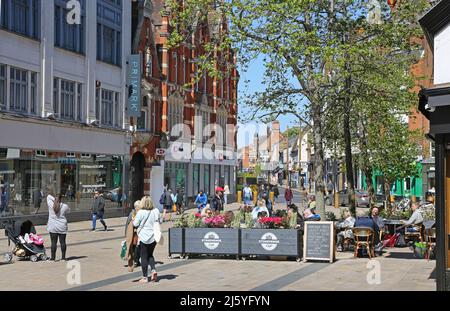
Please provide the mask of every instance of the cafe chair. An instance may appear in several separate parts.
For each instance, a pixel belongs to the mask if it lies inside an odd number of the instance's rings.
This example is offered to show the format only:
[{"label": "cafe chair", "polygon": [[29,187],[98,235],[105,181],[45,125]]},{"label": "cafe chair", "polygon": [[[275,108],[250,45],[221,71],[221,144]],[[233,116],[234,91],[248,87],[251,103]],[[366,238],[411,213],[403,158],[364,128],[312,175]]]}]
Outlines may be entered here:
[{"label": "cafe chair", "polygon": [[425,258],[429,261],[431,257],[431,254],[434,249],[436,245],[436,228],[431,228],[427,230],[426,231],[426,249]]},{"label": "cafe chair", "polygon": [[355,241],[354,259],[358,257],[358,251],[361,249],[366,249],[368,254],[369,258],[375,257],[374,242],[374,231],[372,228],[364,227],[357,227],[352,229]]},{"label": "cafe chair", "polygon": [[[424,228],[423,224],[416,224],[418,225],[413,225],[406,227],[405,228],[405,232],[404,234],[405,240],[413,241],[424,242]],[[412,232],[407,229],[413,228],[416,229]]]}]

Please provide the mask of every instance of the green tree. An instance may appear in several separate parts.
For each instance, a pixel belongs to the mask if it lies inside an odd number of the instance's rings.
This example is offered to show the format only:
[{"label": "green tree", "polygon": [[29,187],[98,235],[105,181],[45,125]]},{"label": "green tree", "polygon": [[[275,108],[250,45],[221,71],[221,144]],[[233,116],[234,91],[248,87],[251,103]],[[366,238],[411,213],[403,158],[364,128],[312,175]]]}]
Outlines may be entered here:
[{"label": "green tree", "polygon": [[[389,12],[384,1],[380,17],[382,23],[367,23],[368,8],[363,0],[232,0],[225,1],[205,0],[171,0],[167,3],[173,15],[172,23],[171,44],[176,45],[192,41],[198,32],[198,25],[221,26],[208,28],[220,30],[215,32],[209,31],[210,39],[201,43],[204,51],[198,58],[198,72],[208,70],[210,75],[221,77],[224,67],[218,65],[218,57],[236,49],[241,68],[245,70],[247,64],[257,57],[263,57],[265,69],[264,91],[251,93],[243,102],[252,113],[245,119],[274,119],[283,114],[290,114],[296,117],[301,125],[310,126],[312,133],[312,143],[314,150],[314,177],[316,191],[317,209],[320,214],[325,214],[324,193],[324,145],[327,140],[328,118],[334,106],[340,107],[346,128],[344,147],[349,165],[345,170],[351,170],[351,132],[352,114],[355,110],[352,103],[365,81],[354,79],[359,76],[358,68],[371,59],[371,53],[377,50],[384,50],[387,55],[403,52],[411,46],[410,38],[415,32],[417,15],[423,8],[424,0],[402,1],[395,12]],[[385,68],[374,66],[381,73]],[[352,61],[357,61],[358,65],[353,66]]]}]

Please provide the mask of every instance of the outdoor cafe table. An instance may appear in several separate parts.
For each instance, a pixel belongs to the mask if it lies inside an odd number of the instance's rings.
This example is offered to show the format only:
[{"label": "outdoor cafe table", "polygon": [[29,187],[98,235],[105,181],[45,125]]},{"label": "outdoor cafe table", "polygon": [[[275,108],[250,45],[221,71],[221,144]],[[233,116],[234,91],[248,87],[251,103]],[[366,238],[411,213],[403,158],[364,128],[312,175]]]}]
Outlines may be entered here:
[{"label": "outdoor cafe table", "polygon": [[[386,229],[387,233],[393,234],[396,233],[397,226],[398,227],[399,227],[403,225],[405,220],[391,219],[386,219],[384,220],[385,228],[386,226],[388,230],[387,231]],[[394,228],[393,229],[393,230],[390,229]]]}]

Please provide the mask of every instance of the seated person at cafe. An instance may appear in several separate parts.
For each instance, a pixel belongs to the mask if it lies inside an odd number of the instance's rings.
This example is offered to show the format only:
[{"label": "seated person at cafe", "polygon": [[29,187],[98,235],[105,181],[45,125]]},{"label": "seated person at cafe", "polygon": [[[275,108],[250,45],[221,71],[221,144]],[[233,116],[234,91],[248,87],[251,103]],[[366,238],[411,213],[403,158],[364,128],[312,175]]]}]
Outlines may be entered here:
[{"label": "seated person at cafe", "polygon": [[316,214],[311,211],[311,209],[306,209],[303,213],[304,222],[305,221],[320,221],[321,219],[320,215]]},{"label": "seated person at cafe", "polygon": [[203,218],[207,217],[211,217],[213,216],[213,212],[209,204],[208,203],[204,209],[202,209],[201,213],[201,217]]},{"label": "seated person at cafe", "polygon": [[252,216],[253,220],[255,220],[257,219],[260,212],[264,212],[268,215],[269,215],[269,211],[267,208],[263,199],[259,199],[261,200],[258,200],[257,206],[254,207],[252,212]]},{"label": "seated person at cafe", "polygon": [[372,218],[367,216],[364,212],[358,210],[357,215],[357,219],[356,219],[354,227],[357,228],[363,228],[361,227],[367,228],[371,228],[374,232],[374,244],[377,245],[380,243],[379,236],[379,229],[378,227]]},{"label": "seated person at cafe", "polygon": [[345,239],[353,239],[353,233],[351,228],[353,228],[355,224],[355,219],[347,209],[344,213],[344,221],[341,222],[336,225],[337,230],[338,229],[343,229],[337,235],[337,251],[342,253],[343,249],[343,244]]},{"label": "seated person at cafe", "polygon": [[311,195],[308,203],[308,209],[309,209],[313,212],[315,211],[316,207],[316,200],[315,195]]},{"label": "seated person at cafe", "polygon": [[259,219],[266,217],[268,217],[268,212],[264,211],[260,211],[259,213],[258,211],[257,217],[254,221],[254,223],[253,228],[258,229],[262,229],[264,228],[263,224],[259,222]]},{"label": "seated person at cafe", "polygon": [[419,208],[419,204],[417,202],[412,204],[411,209],[413,212],[411,216],[408,221],[405,222],[405,224],[397,228],[397,231],[406,227],[408,232],[418,232],[419,229],[411,226],[418,225],[419,225],[423,223],[424,219],[421,212]]},{"label": "seated person at cafe", "polygon": [[379,208],[375,206],[373,206],[371,212],[371,216],[370,216],[375,224],[377,225],[379,230],[383,230],[385,226],[384,221],[379,215]]}]

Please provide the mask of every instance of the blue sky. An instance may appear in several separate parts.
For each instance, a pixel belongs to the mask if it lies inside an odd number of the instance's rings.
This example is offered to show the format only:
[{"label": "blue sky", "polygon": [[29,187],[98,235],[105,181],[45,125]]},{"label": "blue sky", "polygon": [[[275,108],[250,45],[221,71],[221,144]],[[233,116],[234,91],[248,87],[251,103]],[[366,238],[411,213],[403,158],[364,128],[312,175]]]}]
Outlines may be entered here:
[{"label": "blue sky", "polygon": [[[264,86],[262,82],[264,78],[265,70],[261,56],[250,64],[246,72],[240,72],[241,79],[240,77],[238,100],[244,96],[247,92],[251,93],[264,90]],[[251,143],[254,135],[257,131],[261,134],[266,134],[266,124],[254,122],[251,124],[239,124],[238,136],[237,140],[239,149]],[[289,125],[290,128],[295,125],[296,119],[291,116],[280,116],[278,119],[280,122],[281,131],[285,131]],[[238,113],[243,113],[242,104],[241,105]],[[250,83],[246,86],[244,81],[250,80]]]}]

